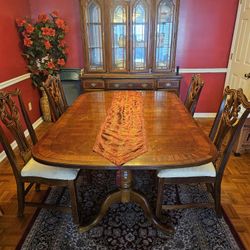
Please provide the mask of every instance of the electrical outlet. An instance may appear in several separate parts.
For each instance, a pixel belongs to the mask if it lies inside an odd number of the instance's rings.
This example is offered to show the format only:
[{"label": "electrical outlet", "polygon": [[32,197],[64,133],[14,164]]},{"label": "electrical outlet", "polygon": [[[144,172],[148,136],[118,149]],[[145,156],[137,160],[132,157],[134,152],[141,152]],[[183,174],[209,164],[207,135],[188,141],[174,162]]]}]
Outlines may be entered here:
[{"label": "electrical outlet", "polygon": [[33,110],[32,109],[32,103],[30,102],[29,101],[28,106],[29,111]]}]

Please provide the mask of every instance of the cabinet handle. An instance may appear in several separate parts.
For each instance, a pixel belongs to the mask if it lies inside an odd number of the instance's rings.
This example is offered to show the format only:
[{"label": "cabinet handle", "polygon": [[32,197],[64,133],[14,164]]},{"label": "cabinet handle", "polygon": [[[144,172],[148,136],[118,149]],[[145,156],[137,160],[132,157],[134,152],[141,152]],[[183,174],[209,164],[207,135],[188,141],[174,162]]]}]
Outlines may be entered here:
[{"label": "cabinet handle", "polygon": [[246,74],[245,73],[244,77],[246,80],[250,78],[250,73]]},{"label": "cabinet handle", "polygon": [[145,88],[149,85],[147,83],[143,83],[142,86],[144,88]]},{"label": "cabinet handle", "polygon": [[92,86],[90,87],[96,87],[96,85],[98,84],[94,83],[89,84]]}]

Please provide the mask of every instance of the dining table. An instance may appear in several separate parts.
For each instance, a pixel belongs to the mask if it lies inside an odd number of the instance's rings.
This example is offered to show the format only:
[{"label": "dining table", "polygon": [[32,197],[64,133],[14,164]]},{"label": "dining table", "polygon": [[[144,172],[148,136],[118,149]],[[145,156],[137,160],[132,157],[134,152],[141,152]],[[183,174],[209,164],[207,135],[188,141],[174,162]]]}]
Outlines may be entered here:
[{"label": "dining table", "polygon": [[166,91],[141,91],[119,91],[120,96],[126,93],[128,97],[136,92],[140,94],[142,102],[141,117],[144,133],[143,135],[145,147],[137,156],[121,164],[116,164],[104,155],[99,153],[93,149],[97,142],[98,137],[105,121],[107,116],[111,116],[110,111],[114,97],[118,91],[101,91],[89,92],[81,94],[67,110],[48,130],[45,134],[32,149],[32,156],[36,161],[53,166],[58,166],[68,168],[103,170],[114,170],[119,174],[120,182],[117,186],[117,190],[107,196],[103,202],[97,215],[90,223],[80,225],[80,230],[84,232],[90,229],[99,223],[105,215],[110,206],[114,203],[126,203],[133,202],[138,204],[144,211],[145,215],[151,223],[161,230],[168,233],[174,230],[172,227],[161,222],[155,215],[155,211],[150,207],[149,202],[144,195],[133,189],[133,170],[152,170],[157,171],[169,168],[181,168],[191,166],[196,166],[210,162],[215,160],[218,153],[214,145],[195,120],[186,109],[181,100],[175,93]]}]

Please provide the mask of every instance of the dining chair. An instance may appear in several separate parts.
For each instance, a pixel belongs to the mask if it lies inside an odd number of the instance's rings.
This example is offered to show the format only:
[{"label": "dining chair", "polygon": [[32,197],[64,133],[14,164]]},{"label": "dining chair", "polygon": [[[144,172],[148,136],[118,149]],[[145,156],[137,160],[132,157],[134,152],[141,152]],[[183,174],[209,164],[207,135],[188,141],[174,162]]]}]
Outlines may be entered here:
[{"label": "dining chair", "polygon": [[189,86],[186,98],[184,104],[187,109],[191,114],[193,117],[199,98],[200,94],[204,85],[204,81],[201,79],[200,74],[194,74],[192,77],[191,82]]},{"label": "dining chair", "polygon": [[[156,209],[156,216],[160,217],[162,210],[196,207],[211,207],[215,208],[218,217],[221,217],[221,183],[224,171],[232,150],[233,145],[237,138],[244,123],[250,112],[250,103],[243,93],[242,89],[234,90],[236,89],[231,89],[227,86],[224,91],[224,95],[209,135],[210,139],[212,140],[218,151],[218,156],[216,160],[212,162],[198,166],[193,166],[181,168],[170,168],[159,171],[157,175],[158,177],[158,189]],[[207,191],[211,192],[213,198],[212,202],[202,203],[197,203],[181,204],[178,192],[178,184],[191,184],[202,183],[206,184]],[[169,205],[162,205],[163,198],[164,186],[166,184],[175,184],[176,190],[177,203]]]},{"label": "dining chair", "polygon": [[[18,216],[23,216],[25,205],[47,208],[57,208],[63,210],[72,210],[73,221],[79,225],[78,206],[76,188],[76,184],[79,174],[79,169],[70,169],[46,165],[38,162],[32,158],[31,153],[32,145],[36,144],[38,140],[29,118],[28,114],[21,96],[21,91],[17,89],[14,91],[6,92],[0,91],[0,117],[1,121],[0,132],[0,140],[10,163],[16,181],[18,205]],[[34,183],[39,186],[43,184],[51,186],[55,186],[68,187],[71,201],[71,208],[60,206],[57,204],[49,204],[30,202],[25,201],[25,197],[32,187]],[[9,142],[7,134],[12,135],[16,142],[18,150],[13,150]],[[30,143],[26,138],[24,133],[23,124],[27,127],[31,139]]]},{"label": "dining chair", "polygon": [[49,75],[47,79],[42,85],[48,97],[49,104],[52,112],[52,120],[54,121],[58,120],[61,115],[67,110],[68,106],[64,91],[62,85],[59,75],[55,76],[51,75]]}]

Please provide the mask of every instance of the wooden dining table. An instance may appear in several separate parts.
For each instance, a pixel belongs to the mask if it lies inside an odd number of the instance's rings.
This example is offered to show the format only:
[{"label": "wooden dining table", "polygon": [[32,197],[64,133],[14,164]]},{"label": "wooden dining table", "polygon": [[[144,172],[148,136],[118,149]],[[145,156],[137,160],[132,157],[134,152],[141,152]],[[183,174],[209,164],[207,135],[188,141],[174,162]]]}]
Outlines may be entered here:
[{"label": "wooden dining table", "polygon": [[170,167],[181,168],[191,166],[196,166],[213,161],[217,156],[217,150],[209,138],[202,130],[197,123],[185,108],[181,100],[173,93],[165,91],[141,91],[143,100],[143,116],[145,129],[147,148],[148,151],[118,167],[99,154],[92,150],[101,126],[104,121],[112,101],[113,95],[116,91],[101,91],[99,92],[91,92],[85,93],[78,97],[75,101],[60,118],[47,132],[33,148],[32,153],[34,159],[41,163],[68,168],[73,168],[103,170],[117,170],[120,174],[121,181],[116,191],[108,195],[102,204],[99,212],[95,219],[88,224],[81,225],[81,231],[86,231],[98,224],[105,215],[110,206],[114,203],[122,202],[123,203],[134,202],[141,206],[147,218],[158,228],[165,232],[174,230],[168,225],[162,224],[155,216],[145,196],[133,189],[133,170],[159,170],[166,169]]}]

